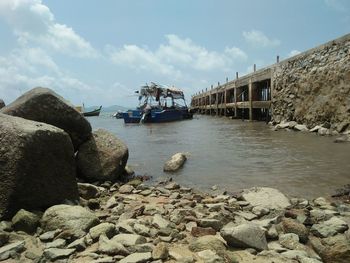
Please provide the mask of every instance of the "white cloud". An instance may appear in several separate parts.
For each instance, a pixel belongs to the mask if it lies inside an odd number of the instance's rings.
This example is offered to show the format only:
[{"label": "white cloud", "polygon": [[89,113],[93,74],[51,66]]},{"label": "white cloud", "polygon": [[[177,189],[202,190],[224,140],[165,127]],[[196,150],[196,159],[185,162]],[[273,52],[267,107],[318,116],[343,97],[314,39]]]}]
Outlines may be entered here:
[{"label": "white cloud", "polygon": [[301,53],[301,51],[297,50],[292,50],[288,53],[287,57],[289,57],[287,58],[295,56]]},{"label": "white cloud", "polygon": [[247,42],[253,46],[258,47],[272,47],[279,46],[281,43],[281,41],[277,39],[271,39],[265,35],[262,31],[254,30],[250,30],[252,31],[245,31],[243,32],[243,36]]},{"label": "white cloud", "polygon": [[43,4],[41,0],[0,0],[0,18],[4,19],[11,27],[18,40],[19,44],[26,46],[34,45],[43,48],[53,50],[60,53],[67,54],[72,56],[93,58],[98,56],[98,52],[92,47],[90,43],[80,36],[71,28],[63,24],[56,23],[54,16],[46,5]]},{"label": "white cloud", "polygon": [[126,45],[122,48],[117,50],[110,47],[108,52],[110,52],[112,61],[117,64],[127,65],[130,67],[142,70],[147,70],[159,73],[163,75],[171,75],[179,77],[181,76],[181,71],[189,68],[199,71],[210,71],[215,70],[230,71],[236,61],[244,61],[247,59],[247,55],[240,49],[236,47],[228,47],[222,52],[210,51],[203,47],[194,43],[190,38],[181,38],[175,34],[165,35],[167,43],[160,45],[157,50],[152,51],[145,47],[141,47],[134,45]]}]

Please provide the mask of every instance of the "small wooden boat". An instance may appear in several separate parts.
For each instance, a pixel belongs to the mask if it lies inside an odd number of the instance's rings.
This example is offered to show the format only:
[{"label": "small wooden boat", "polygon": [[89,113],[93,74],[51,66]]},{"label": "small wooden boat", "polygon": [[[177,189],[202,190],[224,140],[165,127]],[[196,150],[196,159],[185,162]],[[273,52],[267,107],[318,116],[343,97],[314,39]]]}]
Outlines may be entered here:
[{"label": "small wooden boat", "polygon": [[99,116],[100,112],[101,112],[102,106],[99,107],[99,108],[92,111],[87,112],[83,112],[83,114],[85,117],[94,116]]}]

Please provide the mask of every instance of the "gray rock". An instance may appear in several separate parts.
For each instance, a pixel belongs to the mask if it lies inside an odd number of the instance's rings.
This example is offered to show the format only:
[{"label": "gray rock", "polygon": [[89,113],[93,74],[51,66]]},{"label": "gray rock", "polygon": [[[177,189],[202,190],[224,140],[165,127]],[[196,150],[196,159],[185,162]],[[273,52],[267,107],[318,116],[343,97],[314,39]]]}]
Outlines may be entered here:
[{"label": "gray rock", "polygon": [[296,130],[304,132],[307,132],[308,130],[307,126],[305,125],[297,124],[299,125],[295,125],[294,128]]},{"label": "gray rock", "polygon": [[217,237],[216,236],[208,235],[207,236],[203,236],[196,239],[191,242],[189,246],[189,249],[194,252],[198,252],[209,249],[214,251],[220,254],[224,251],[226,250],[226,248],[224,242]]},{"label": "gray rock", "polygon": [[79,195],[80,196],[86,200],[93,199],[99,197],[100,193],[100,192],[99,188],[94,185],[86,183],[78,183],[78,187]]},{"label": "gray rock", "polygon": [[[91,133],[91,127],[89,122],[75,108],[61,97],[51,90],[46,88],[34,88],[21,96],[13,102],[0,110],[1,113],[24,118],[30,120],[46,123],[62,129],[69,134],[73,143],[75,149],[78,149],[79,145],[87,140]],[[51,147],[47,147],[49,150]]]},{"label": "gray rock", "polygon": [[200,226],[205,228],[210,227],[216,230],[217,231],[219,231],[223,226],[223,225],[222,221],[216,219],[204,218],[200,220],[199,221],[199,226]]},{"label": "gray rock", "polygon": [[151,252],[147,252],[143,253],[134,253],[120,260],[119,263],[140,263],[149,262],[147,261],[151,260],[152,256]]},{"label": "gray rock", "polygon": [[105,235],[109,238],[111,238],[115,235],[116,229],[115,225],[111,223],[105,223],[102,223],[93,227],[89,230],[89,233],[92,239],[95,240],[99,239],[100,235],[104,234]]},{"label": "gray rock", "polygon": [[166,260],[168,258],[169,254],[168,248],[166,244],[164,243],[158,243],[154,248],[152,252],[152,258],[156,260],[159,259]]},{"label": "gray rock", "polygon": [[98,247],[98,251],[109,255],[128,255],[129,253],[129,251],[124,247],[125,246],[118,241],[120,240],[111,239],[110,241],[105,235],[101,235],[99,239]]},{"label": "gray rock", "polygon": [[297,235],[293,233],[290,233],[286,234],[281,234],[279,237],[279,243],[284,247],[293,250],[297,250],[301,248],[301,244],[299,243],[299,239],[298,235]]},{"label": "gray rock", "polygon": [[271,209],[277,209],[275,210],[284,209],[291,205],[289,200],[286,196],[276,189],[264,187],[253,187],[255,188],[248,189],[244,191],[242,195],[244,199],[250,203],[253,207],[258,206],[267,207]]},{"label": "gray rock", "polygon": [[13,253],[20,253],[25,250],[25,241],[16,241],[18,242],[11,243],[7,245],[0,247],[0,261],[8,259]]},{"label": "gray rock", "polygon": [[306,242],[308,239],[309,232],[307,228],[302,224],[294,220],[287,218],[283,218],[282,222],[283,229],[285,233],[292,233],[297,234],[301,242],[306,243]]},{"label": "gray rock", "polygon": [[30,234],[35,232],[39,223],[40,218],[35,214],[30,212],[23,209],[20,209],[12,219],[12,224],[15,230],[18,231],[23,231]]},{"label": "gray rock", "polygon": [[164,171],[167,172],[174,172],[180,169],[184,164],[187,159],[186,155],[182,153],[176,153],[168,160],[166,162],[163,168]]},{"label": "gray rock", "polygon": [[76,249],[76,251],[82,251],[86,249],[86,244],[84,236],[83,238],[78,239],[74,241],[67,246],[68,249]]},{"label": "gray rock", "polygon": [[346,222],[336,217],[332,217],[332,218],[328,220],[318,224],[314,224],[310,229],[313,234],[320,237],[327,237],[336,235],[338,233],[342,233],[346,231],[349,228]]},{"label": "gray rock", "polygon": [[132,192],[135,188],[131,185],[127,184],[123,185],[119,188],[119,190],[118,191],[123,194],[128,194]]},{"label": "gray rock", "polygon": [[228,224],[222,228],[220,232],[223,238],[227,241],[228,245],[233,247],[248,248],[253,248],[259,250],[259,251],[267,249],[267,243],[265,235],[265,231],[257,225],[249,223],[251,224],[244,224],[237,226],[233,226],[232,224]]},{"label": "gray rock", "polygon": [[199,257],[200,258],[202,259],[204,263],[225,263],[224,259],[219,256],[214,252],[213,251],[208,249],[209,250],[204,250],[197,253]]},{"label": "gray rock", "polygon": [[75,249],[68,249],[54,248],[44,249],[43,255],[44,255],[46,259],[53,261],[60,259],[64,259],[67,258],[75,252]]},{"label": "gray rock", "polygon": [[66,244],[66,240],[59,238],[51,242],[47,243],[46,243],[45,247],[48,249],[49,248],[64,248]]},{"label": "gray rock", "polygon": [[147,241],[145,237],[135,234],[119,234],[115,236],[110,240],[113,240],[114,242],[118,242],[125,246],[134,246],[140,244],[146,243]]},{"label": "gray rock", "polygon": [[52,241],[58,234],[62,232],[60,229],[55,229],[57,230],[49,231],[44,233],[39,236],[39,239],[44,242]]},{"label": "gray rock", "polygon": [[90,228],[98,224],[99,222],[98,218],[94,214],[88,210],[82,207],[78,206],[61,205],[53,206],[46,210],[41,220],[42,228],[46,231],[54,230],[59,228],[64,231],[68,231],[71,237],[75,239],[84,236],[88,232]]},{"label": "gray rock", "polygon": [[1,195],[0,202],[0,217],[8,218],[13,216],[15,212],[22,208],[28,210],[42,209],[69,200],[73,201],[78,200],[78,195],[76,179],[76,171],[73,147],[69,136],[61,129],[45,124],[3,114],[0,114],[0,155],[2,160],[0,163],[0,191]]},{"label": "gray rock", "polygon": [[170,223],[168,220],[164,219],[161,215],[157,214],[156,214],[153,216],[152,225],[157,227],[158,228],[165,228],[169,227]]},{"label": "gray rock", "polygon": [[123,174],[128,158],[128,148],[124,143],[113,134],[103,129],[99,129],[93,133],[89,140],[84,143],[79,147],[79,151],[77,157],[77,166],[79,175],[88,181],[92,182],[97,181],[115,181]]}]

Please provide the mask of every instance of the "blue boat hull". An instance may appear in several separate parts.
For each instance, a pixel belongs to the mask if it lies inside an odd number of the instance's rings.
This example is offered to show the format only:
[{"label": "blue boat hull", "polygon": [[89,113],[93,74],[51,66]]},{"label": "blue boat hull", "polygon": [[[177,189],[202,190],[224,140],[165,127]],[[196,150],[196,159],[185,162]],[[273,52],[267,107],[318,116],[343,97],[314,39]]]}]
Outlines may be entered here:
[{"label": "blue boat hull", "polygon": [[129,111],[123,113],[123,118],[125,123],[140,123],[142,118],[143,118],[142,122],[149,123],[157,123],[166,122],[177,121],[185,119],[189,119],[193,116],[191,114],[190,117],[187,109],[168,109],[164,110],[160,109],[152,109],[149,113],[144,116],[143,117],[143,112],[140,110],[127,110]]}]

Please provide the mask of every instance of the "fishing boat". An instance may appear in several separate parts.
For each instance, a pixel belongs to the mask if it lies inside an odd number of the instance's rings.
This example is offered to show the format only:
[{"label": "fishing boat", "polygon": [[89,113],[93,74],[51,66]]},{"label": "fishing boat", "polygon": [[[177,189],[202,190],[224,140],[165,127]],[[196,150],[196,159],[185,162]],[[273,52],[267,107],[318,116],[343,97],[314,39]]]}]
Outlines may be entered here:
[{"label": "fishing boat", "polygon": [[100,106],[100,107],[94,110],[86,112],[83,112],[83,114],[85,117],[94,116],[99,116],[100,112],[101,112],[102,106]]},{"label": "fishing boat", "polygon": [[191,119],[193,115],[189,110],[186,104],[183,91],[174,87],[167,87],[152,82],[151,85],[142,86],[140,91],[136,91],[139,93],[139,105],[136,109],[130,110],[123,112],[123,118],[125,123],[157,123],[175,121],[187,119]]}]

